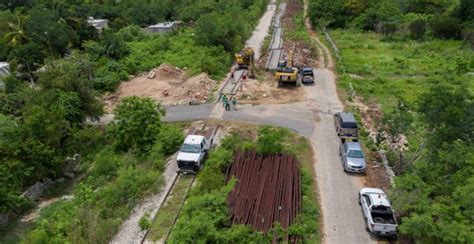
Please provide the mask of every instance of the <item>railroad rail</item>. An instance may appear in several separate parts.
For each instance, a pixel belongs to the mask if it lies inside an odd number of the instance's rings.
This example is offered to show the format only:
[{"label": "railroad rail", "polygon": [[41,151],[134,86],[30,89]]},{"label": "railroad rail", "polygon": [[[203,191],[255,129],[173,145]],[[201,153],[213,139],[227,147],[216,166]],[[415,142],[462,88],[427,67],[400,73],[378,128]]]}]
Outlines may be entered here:
[{"label": "railroad rail", "polygon": [[234,71],[234,82],[232,82],[232,78],[229,76],[226,80],[224,84],[220,89],[218,93],[218,97],[216,101],[219,101],[222,95],[230,95],[232,96],[236,94],[238,89],[241,84],[242,78],[244,75],[248,77],[248,71],[249,70],[242,69]]},{"label": "railroad rail", "polygon": [[282,48],[283,44],[282,34],[283,36],[283,29],[281,26],[281,19],[285,12],[287,4],[285,3],[280,3],[279,6],[277,15],[274,17],[272,26],[274,27],[272,38],[270,42],[269,49],[269,57],[266,64],[266,70],[273,70],[277,69],[278,61],[283,57],[284,51]]},{"label": "railroad rail", "polygon": [[[141,239],[140,243],[145,243],[148,236],[151,228],[156,220],[160,210],[164,205],[167,201],[170,194],[175,188],[177,182],[185,175],[189,175],[189,173],[185,173],[178,171],[174,177],[171,186],[166,193],[165,197],[158,209],[158,211],[153,218],[148,228],[145,233],[144,237]],[[173,220],[173,222],[169,230],[168,230],[164,239],[165,243],[168,238],[169,238],[183,207],[186,200],[188,196],[190,190],[194,184],[196,178],[196,174],[190,174],[192,178],[190,183],[186,190],[186,192],[181,203],[177,213]],[[200,129],[198,128],[192,128],[189,133],[191,134],[197,131],[204,131],[207,126],[208,122],[207,120]],[[218,127],[216,127],[213,133],[217,133]]]}]

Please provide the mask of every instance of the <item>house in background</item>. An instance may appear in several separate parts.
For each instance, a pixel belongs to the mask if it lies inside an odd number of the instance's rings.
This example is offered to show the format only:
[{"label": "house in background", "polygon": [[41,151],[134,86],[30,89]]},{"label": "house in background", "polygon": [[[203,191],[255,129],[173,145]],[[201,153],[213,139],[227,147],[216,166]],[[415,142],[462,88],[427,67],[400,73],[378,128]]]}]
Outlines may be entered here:
[{"label": "house in background", "polygon": [[10,74],[9,69],[9,64],[6,62],[0,62],[0,91],[3,91],[5,86],[3,80],[3,78],[9,75]]},{"label": "house in background", "polygon": [[178,27],[181,22],[182,21],[176,21],[172,22],[165,22],[159,23],[155,25],[148,26],[146,29],[147,32],[152,33],[167,33],[172,32],[178,29]]},{"label": "house in background", "polygon": [[93,17],[89,17],[87,21],[90,25],[94,27],[99,33],[101,33],[103,29],[108,28],[108,20],[106,19],[94,19]]}]

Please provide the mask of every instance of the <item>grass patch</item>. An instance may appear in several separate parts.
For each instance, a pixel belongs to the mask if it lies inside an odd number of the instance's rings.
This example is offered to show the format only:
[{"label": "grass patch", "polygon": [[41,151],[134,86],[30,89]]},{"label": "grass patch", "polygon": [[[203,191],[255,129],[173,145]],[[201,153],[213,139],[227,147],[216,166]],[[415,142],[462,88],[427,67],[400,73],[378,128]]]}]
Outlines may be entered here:
[{"label": "grass patch", "polygon": [[181,205],[186,195],[187,190],[192,181],[192,177],[188,176],[182,176],[176,183],[165,204],[160,208],[150,229],[148,234],[147,239],[154,241],[157,241],[165,237],[170,230]]},{"label": "grass patch", "polygon": [[[332,30],[331,35],[337,43],[342,55],[341,66],[337,69],[341,75],[339,85],[347,90],[351,81],[357,94],[382,105],[382,108],[395,107],[397,95],[412,105],[416,105],[417,98],[431,85],[437,83],[440,79],[449,81],[457,79],[474,80],[468,73],[474,71],[474,56],[472,51],[464,48],[462,41],[448,40],[435,40],[419,42],[410,40],[404,41],[383,41],[382,36],[375,33],[350,30]],[[363,79],[355,79],[346,74],[362,75]],[[474,82],[471,82],[471,89],[474,89]]]}]

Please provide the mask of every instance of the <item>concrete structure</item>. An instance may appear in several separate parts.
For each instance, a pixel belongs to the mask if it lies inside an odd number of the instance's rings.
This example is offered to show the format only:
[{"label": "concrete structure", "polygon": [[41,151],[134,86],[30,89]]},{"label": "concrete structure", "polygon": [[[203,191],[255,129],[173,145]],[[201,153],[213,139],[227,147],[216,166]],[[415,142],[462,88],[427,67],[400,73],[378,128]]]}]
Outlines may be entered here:
[{"label": "concrete structure", "polygon": [[103,29],[108,28],[108,20],[106,19],[94,19],[93,17],[89,17],[87,21],[90,25],[94,27],[99,33],[101,33]]},{"label": "concrete structure", "polygon": [[148,26],[146,29],[147,32],[154,33],[168,33],[177,30],[178,26],[178,22],[162,22],[164,23],[159,23],[155,25]]},{"label": "concrete structure", "polygon": [[10,74],[9,69],[9,64],[6,62],[0,62],[0,90],[1,92],[4,88],[4,86],[3,77],[9,76],[8,75]]}]

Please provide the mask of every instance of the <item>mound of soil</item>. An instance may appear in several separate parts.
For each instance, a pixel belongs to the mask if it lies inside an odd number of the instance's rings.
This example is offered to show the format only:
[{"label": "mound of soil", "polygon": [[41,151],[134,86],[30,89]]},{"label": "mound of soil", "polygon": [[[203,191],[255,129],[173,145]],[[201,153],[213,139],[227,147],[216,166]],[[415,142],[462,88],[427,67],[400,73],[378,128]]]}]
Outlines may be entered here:
[{"label": "mound of soil", "polygon": [[136,77],[129,81],[121,83],[121,84],[116,92],[105,97],[106,108],[107,112],[111,112],[115,105],[120,102],[123,98],[132,96],[145,97],[150,97],[164,105],[175,105],[188,103],[192,101],[198,103],[207,101],[210,96],[216,81],[211,79],[207,74],[203,73],[193,77],[186,77],[183,70],[167,64],[163,64],[145,74]]}]

